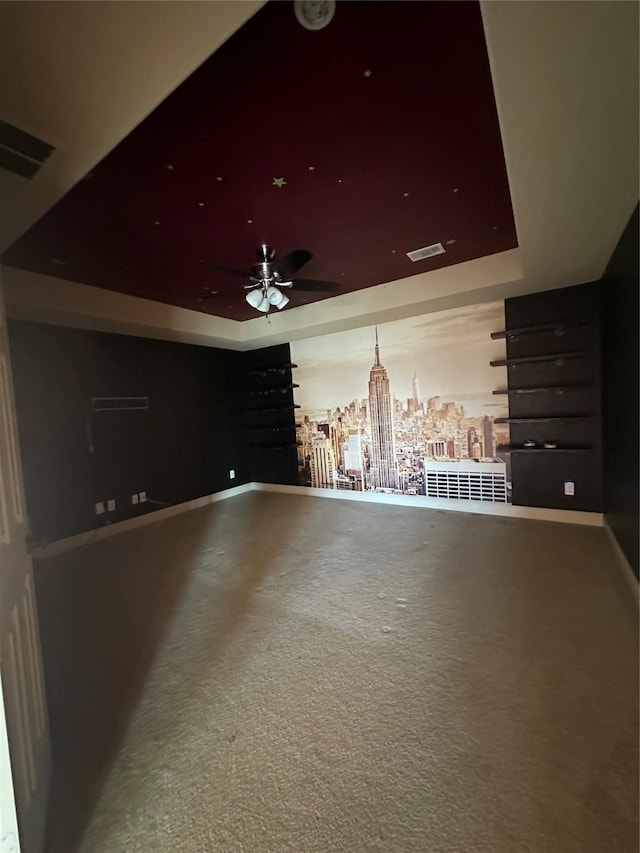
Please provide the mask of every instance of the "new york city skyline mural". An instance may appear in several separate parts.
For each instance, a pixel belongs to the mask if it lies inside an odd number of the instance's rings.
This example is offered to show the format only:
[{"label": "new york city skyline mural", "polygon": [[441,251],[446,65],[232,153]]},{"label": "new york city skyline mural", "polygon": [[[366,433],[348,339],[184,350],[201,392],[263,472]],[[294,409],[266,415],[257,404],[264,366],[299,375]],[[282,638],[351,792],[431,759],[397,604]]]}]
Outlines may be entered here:
[{"label": "new york city skyline mural", "polygon": [[490,333],[504,327],[504,303],[494,301],[291,343],[292,360],[297,363],[295,401],[300,407],[297,422],[299,484],[318,488],[381,492],[461,500],[510,501],[510,458],[496,448],[509,442],[509,427],[494,420],[508,415],[507,398],[493,395],[493,389],[506,387],[506,369],[489,367],[490,360],[504,356],[504,342],[491,340]]}]

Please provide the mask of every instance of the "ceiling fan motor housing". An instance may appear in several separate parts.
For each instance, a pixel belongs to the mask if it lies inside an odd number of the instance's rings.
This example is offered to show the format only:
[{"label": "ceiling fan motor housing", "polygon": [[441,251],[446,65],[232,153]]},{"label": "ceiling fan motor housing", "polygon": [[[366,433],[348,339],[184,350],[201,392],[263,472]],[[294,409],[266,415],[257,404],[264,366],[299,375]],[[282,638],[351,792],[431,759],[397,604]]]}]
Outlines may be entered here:
[{"label": "ceiling fan motor housing", "polygon": [[253,264],[251,268],[251,276],[256,279],[263,281],[273,279],[273,265],[272,261],[275,256],[275,249],[267,244],[261,244],[257,250],[257,254],[260,260],[258,264]]},{"label": "ceiling fan motor housing", "polygon": [[272,270],[273,265],[269,262],[260,262],[251,266],[251,277],[261,280],[270,279],[274,276]]},{"label": "ceiling fan motor housing", "polygon": [[256,251],[261,261],[266,262],[273,260],[275,253],[275,249],[267,244],[261,244],[260,248]]}]

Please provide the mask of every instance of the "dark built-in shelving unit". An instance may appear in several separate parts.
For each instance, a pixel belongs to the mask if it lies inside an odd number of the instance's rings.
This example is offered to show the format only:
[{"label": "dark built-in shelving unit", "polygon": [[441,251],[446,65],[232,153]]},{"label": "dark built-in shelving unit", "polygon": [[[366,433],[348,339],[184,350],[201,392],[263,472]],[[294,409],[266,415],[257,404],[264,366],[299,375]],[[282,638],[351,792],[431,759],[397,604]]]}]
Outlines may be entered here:
[{"label": "dark built-in shelving unit", "polygon": [[[593,283],[505,300],[506,329],[491,333],[494,340],[505,339],[506,357],[489,362],[493,367],[507,367],[507,388],[498,388],[492,393],[508,397],[509,416],[494,419],[496,424],[508,423],[510,427],[510,444],[498,446],[497,453],[510,454],[513,504],[600,512],[602,499],[600,391],[600,351],[599,294],[597,283]],[[575,495],[565,494],[565,482],[573,482]]]},{"label": "dark built-in shelving unit", "polygon": [[294,402],[293,391],[300,386],[292,381],[292,371],[298,366],[291,362],[289,346],[283,345],[261,350],[256,350],[245,354],[246,360],[243,413],[244,419],[245,447],[251,458],[252,479],[256,481],[289,484],[297,484],[297,443],[294,411],[299,408]]}]

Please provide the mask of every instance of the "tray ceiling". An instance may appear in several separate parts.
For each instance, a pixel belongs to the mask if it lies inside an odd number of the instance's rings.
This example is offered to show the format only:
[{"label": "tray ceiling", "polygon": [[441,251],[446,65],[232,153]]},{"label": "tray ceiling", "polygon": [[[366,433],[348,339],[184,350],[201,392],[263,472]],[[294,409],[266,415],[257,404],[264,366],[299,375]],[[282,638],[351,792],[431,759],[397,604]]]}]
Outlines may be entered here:
[{"label": "tray ceiling", "polygon": [[[325,29],[310,32],[299,25],[291,2],[271,2],[260,10],[3,255],[8,265],[235,320],[255,319],[257,313],[244,302],[243,279],[217,267],[248,271],[259,243],[268,242],[282,255],[294,248],[308,248],[315,256],[299,276],[336,282],[343,294],[512,249],[517,241],[481,16],[478,3],[339,2],[333,20]],[[441,241],[446,253],[412,264],[405,253]],[[291,291],[291,308],[328,297],[324,294]]]}]

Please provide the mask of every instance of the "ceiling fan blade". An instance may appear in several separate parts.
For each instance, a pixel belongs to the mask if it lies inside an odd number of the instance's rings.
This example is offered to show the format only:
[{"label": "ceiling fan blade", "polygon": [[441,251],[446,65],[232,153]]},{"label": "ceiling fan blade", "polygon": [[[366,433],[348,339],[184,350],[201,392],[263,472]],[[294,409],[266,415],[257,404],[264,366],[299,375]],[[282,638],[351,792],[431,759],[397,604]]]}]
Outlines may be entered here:
[{"label": "ceiling fan blade", "polygon": [[318,280],[304,279],[294,279],[292,285],[292,289],[294,290],[310,292],[314,291],[319,292],[335,292],[340,290],[340,286],[338,283]]},{"label": "ceiling fan blade", "polygon": [[295,273],[313,257],[312,253],[301,249],[296,249],[275,263],[274,268],[274,272],[283,280],[287,281],[291,279]]}]

